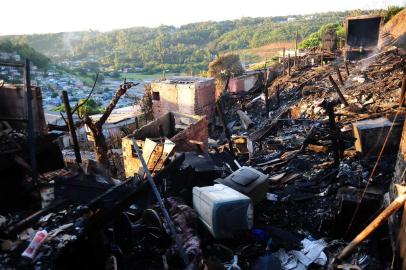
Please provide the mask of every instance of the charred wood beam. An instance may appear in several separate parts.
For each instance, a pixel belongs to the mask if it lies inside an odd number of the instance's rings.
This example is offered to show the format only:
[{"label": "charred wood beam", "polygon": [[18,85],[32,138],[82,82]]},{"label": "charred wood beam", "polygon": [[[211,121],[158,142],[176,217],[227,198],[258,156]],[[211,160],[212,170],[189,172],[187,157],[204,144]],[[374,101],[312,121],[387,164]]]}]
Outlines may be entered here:
[{"label": "charred wood beam", "polygon": [[[265,104],[266,114],[269,115],[269,97],[268,86],[269,74],[269,70],[268,72],[265,68],[266,76],[266,77],[264,81],[264,88],[265,100]],[[243,111],[245,111],[244,109]]]},{"label": "charred wood beam", "polygon": [[344,86],[344,82],[339,68],[337,66],[336,71],[340,84],[343,86]]},{"label": "charred wood beam", "polygon": [[333,151],[334,161],[334,165],[337,166],[340,164],[340,158],[339,143],[337,137],[337,129],[335,119],[334,106],[330,103],[329,103],[325,106],[328,113],[329,121],[329,125],[331,134]]},{"label": "charred wood beam", "polygon": [[70,105],[69,103],[69,99],[67,91],[62,91],[62,97],[64,104],[65,110],[67,117],[68,127],[73,145],[75,155],[75,159],[77,163],[81,163],[82,162],[79,144],[77,139],[75,125],[74,126],[73,118]]},{"label": "charred wood beam", "polygon": [[35,222],[41,217],[45,215],[50,211],[56,208],[57,208],[66,202],[67,201],[59,200],[54,202],[50,205],[44,208],[33,213],[27,217],[13,224],[3,231],[7,235],[11,235],[23,230],[24,229],[28,227]]},{"label": "charred wood beam", "polygon": [[8,67],[12,67],[23,68],[26,66],[22,63],[14,63],[0,62],[0,66]]},{"label": "charred wood beam", "polygon": [[324,50],[322,50],[321,59],[321,66],[325,65],[324,64]]},{"label": "charred wood beam", "polygon": [[279,84],[276,90],[276,96],[277,106],[279,109],[280,103],[280,86]]},{"label": "charred wood beam", "polygon": [[402,80],[401,91],[401,93],[399,101],[399,105],[400,107],[404,107],[405,106],[405,102],[406,88],[406,76],[404,76]]},{"label": "charred wood beam", "polygon": [[350,74],[349,70],[348,63],[347,61],[343,62],[345,63],[345,68],[347,76],[351,75]]},{"label": "charred wood beam", "polygon": [[48,131],[60,131],[67,132],[69,131],[69,127],[65,125],[63,126],[51,124],[47,124]]},{"label": "charred wood beam", "polygon": [[219,115],[220,120],[223,127],[224,132],[227,140],[228,141],[229,149],[233,156],[234,156],[233,143],[232,139],[231,138],[231,134],[228,128],[222,108],[221,96],[218,101],[217,103],[216,101],[216,108]]},{"label": "charred wood beam", "polygon": [[342,93],[338,86],[330,74],[328,77],[330,81],[338,95],[342,104],[344,104],[347,108],[348,104],[348,103]]},{"label": "charred wood beam", "polygon": [[[52,130],[58,131],[69,132],[69,128],[68,125],[61,125],[47,124],[48,131],[54,131]],[[79,128],[83,126],[84,122],[85,121],[79,121],[75,123],[74,124],[75,128]]]}]

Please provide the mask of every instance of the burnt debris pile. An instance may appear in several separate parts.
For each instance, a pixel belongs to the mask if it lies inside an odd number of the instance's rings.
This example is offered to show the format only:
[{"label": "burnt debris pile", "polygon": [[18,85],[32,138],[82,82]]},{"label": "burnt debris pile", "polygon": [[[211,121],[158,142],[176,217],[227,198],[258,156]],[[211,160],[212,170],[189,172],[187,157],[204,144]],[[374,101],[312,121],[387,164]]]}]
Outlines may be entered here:
[{"label": "burnt debris pile", "polygon": [[[72,114],[67,115],[65,127],[52,126],[58,133],[47,132],[42,107],[40,89],[31,87],[28,79],[24,86],[3,85],[0,89],[1,100],[8,100],[0,110],[0,157],[1,161],[0,200],[0,269],[332,269],[399,269],[404,258],[405,232],[403,205],[406,200],[404,184],[406,167],[405,90],[406,50],[399,46],[376,47],[378,41],[368,36],[368,46],[353,43],[356,30],[344,49],[338,50],[334,33],[329,33],[328,48],[310,50],[287,57],[283,56],[275,66],[227,79],[222,92],[215,89],[214,80],[195,77],[159,81],[152,84],[151,101],[155,120],[121,128],[123,132],[114,143],[102,133],[118,100],[133,83],[124,83],[118,90],[108,109],[97,121],[86,116],[73,121]],[[76,136],[84,125],[91,125],[95,151],[85,150]],[[378,25],[376,17],[360,18],[351,19],[347,27],[356,27],[364,18]],[[72,143],[67,146],[62,142],[64,135]],[[12,107],[28,113],[15,114]],[[19,67],[29,69],[28,63]]]}]

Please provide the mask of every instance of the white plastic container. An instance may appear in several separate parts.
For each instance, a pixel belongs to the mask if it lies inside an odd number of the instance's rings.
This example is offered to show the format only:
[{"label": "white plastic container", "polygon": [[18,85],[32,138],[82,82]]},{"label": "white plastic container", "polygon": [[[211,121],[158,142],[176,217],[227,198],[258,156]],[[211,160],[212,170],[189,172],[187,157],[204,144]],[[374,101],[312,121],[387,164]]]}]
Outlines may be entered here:
[{"label": "white plastic container", "polygon": [[198,214],[200,219],[215,238],[232,238],[237,233],[242,231],[251,229],[253,224],[253,211],[252,202],[250,198],[233,189],[221,184],[217,184],[213,186],[201,187],[193,187],[193,205]]}]

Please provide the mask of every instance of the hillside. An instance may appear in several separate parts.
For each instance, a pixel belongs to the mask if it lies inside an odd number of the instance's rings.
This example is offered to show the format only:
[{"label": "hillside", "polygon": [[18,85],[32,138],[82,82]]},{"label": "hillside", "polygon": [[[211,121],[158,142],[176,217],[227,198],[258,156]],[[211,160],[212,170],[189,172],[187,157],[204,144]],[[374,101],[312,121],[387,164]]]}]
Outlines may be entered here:
[{"label": "hillside", "polygon": [[86,68],[90,70],[116,70],[124,68],[132,68],[136,71],[151,72],[167,71],[194,73],[207,69],[207,65],[216,54],[227,51],[238,51],[260,47],[269,43],[290,41],[294,39],[298,30],[301,39],[315,32],[323,25],[329,23],[341,23],[350,11],[345,12],[333,12],[309,15],[296,15],[281,17],[251,18],[242,18],[237,20],[216,22],[210,21],[184,25],[180,27],[168,26],[161,26],[156,28],[138,27],[107,32],[87,31],[63,33],[16,36],[1,36],[0,40],[10,40],[20,43],[26,43],[57,62],[68,61],[77,61],[75,68]]},{"label": "hillside", "polygon": [[45,55],[39,52],[28,45],[26,44],[21,44],[12,42],[9,40],[3,40],[5,41],[0,41],[0,52],[5,53],[15,53],[19,55],[22,59],[28,58],[29,59],[36,65],[40,68],[44,68],[48,66],[51,62],[51,60]]}]

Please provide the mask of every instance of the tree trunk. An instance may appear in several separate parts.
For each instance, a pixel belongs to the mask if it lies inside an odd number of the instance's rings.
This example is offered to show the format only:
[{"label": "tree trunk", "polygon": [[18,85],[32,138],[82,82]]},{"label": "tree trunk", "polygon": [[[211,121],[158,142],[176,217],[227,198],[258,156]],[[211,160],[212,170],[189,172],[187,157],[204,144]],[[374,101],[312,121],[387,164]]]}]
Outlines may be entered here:
[{"label": "tree trunk", "polygon": [[106,168],[109,168],[108,148],[105,138],[103,134],[102,130],[98,130],[97,132],[93,133],[94,139],[94,147],[96,155],[96,160],[100,163]]},{"label": "tree trunk", "polygon": [[110,103],[107,107],[105,111],[99,120],[95,122],[87,115],[84,116],[84,122],[89,128],[93,136],[94,142],[94,149],[96,156],[96,161],[100,163],[107,169],[109,169],[108,146],[105,138],[103,132],[103,126],[106,121],[117,104],[122,95],[124,95],[128,89],[134,86],[138,85],[138,83],[132,83],[128,82],[123,84],[116,92]]}]

